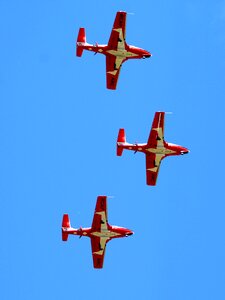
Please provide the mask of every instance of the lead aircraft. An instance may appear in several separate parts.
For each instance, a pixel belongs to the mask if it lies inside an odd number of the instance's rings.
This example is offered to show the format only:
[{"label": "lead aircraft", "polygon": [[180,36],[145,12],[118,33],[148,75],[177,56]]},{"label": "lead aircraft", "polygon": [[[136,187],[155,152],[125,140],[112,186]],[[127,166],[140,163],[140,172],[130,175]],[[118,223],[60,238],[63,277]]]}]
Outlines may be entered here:
[{"label": "lead aircraft", "polygon": [[127,12],[118,11],[116,15],[111,34],[107,45],[92,45],[86,42],[86,37],[85,28],[80,28],[77,39],[76,48],[76,55],[81,58],[83,50],[87,50],[106,55],[106,74],[107,88],[114,90],[116,89],[118,79],[122,63],[129,59],[134,59],[147,58],[151,57],[151,53],[147,51],[137,47],[126,44],[126,20]]},{"label": "lead aircraft", "polygon": [[125,130],[122,127],[119,131],[117,141],[117,156],[121,156],[124,149],[131,150],[135,152],[133,153],[139,152],[143,152],[146,156],[146,177],[147,185],[155,186],[156,184],[158,174],[160,165],[162,159],[168,156],[177,155],[181,155],[186,154],[190,151],[188,149],[178,145],[170,143],[167,143],[164,139],[164,120],[165,112],[156,112],[155,114],[147,144],[130,144],[126,142]]},{"label": "lead aircraft", "polygon": [[62,240],[67,241],[69,234],[76,235],[81,236],[79,237],[86,236],[91,239],[91,244],[94,268],[102,268],[103,266],[106,243],[112,239],[115,238],[127,237],[133,234],[131,230],[121,227],[116,226],[112,226],[108,224],[107,210],[107,196],[98,196],[96,204],[95,211],[91,228],[82,228],[76,229],[71,227],[69,218],[68,214],[63,214],[62,227]]}]

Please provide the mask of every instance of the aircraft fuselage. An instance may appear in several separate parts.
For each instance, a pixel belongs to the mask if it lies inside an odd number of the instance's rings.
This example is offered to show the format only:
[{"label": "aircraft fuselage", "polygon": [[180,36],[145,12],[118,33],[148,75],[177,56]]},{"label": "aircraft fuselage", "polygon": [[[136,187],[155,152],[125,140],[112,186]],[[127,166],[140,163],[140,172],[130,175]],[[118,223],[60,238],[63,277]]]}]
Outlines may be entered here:
[{"label": "aircraft fuselage", "polygon": [[111,49],[106,45],[95,45],[87,44],[89,45],[84,45],[83,48],[89,51],[106,55],[111,55],[125,59],[140,58],[147,58],[151,57],[151,54],[147,51],[143,49],[132,46],[126,45],[124,48],[122,47],[115,50],[116,49]]},{"label": "aircraft fuselage", "polygon": [[154,154],[158,154],[166,156],[175,155],[182,155],[188,153],[189,151],[188,149],[178,145],[164,142],[163,145],[157,146],[157,148],[151,148],[149,145],[145,144],[134,144],[122,143],[118,142],[118,146],[123,148],[124,149],[130,150],[136,152],[142,152],[146,154],[152,153]]},{"label": "aircraft fuselage", "polygon": [[134,233],[130,230],[123,227],[113,226],[112,226],[108,224],[107,228],[101,229],[100,231],[90,228],[81,228],[77,229],[73,228],[63,228],[63,230],[69,234],[77,235],[81,237],[82,236],[93,237],[93,236],[110,239],[114,238],[125,237],[133,234]]}]

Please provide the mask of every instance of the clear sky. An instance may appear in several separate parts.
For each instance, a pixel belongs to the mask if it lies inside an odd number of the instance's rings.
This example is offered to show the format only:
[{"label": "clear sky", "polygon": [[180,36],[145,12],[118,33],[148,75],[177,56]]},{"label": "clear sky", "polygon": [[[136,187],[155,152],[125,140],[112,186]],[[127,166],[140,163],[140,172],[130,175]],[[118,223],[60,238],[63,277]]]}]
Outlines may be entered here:
[{"label": "clear sky", "polygon": [[[225,1],[176,0],[168,1],[60,1],[56,0],[34,1],[20,1],[0,0],[0,179],[1,242],[0,253],[0,300],[79,299],[101,299],[204,300],[225,299],[225,205],[224,178],[225,52]],[[75,56],[75,43],[79,27],[86,27],[87,42],[104,44],[108,41],[115,15],[120,9],[134,14],[127,16],[127,42],[150,51],[153,55],[150,59],[128,61],[123,65],[116,92],[105,88],[105,56],[84,52],[81,59]],[[188,147],[191,152],[186,156],[166,158],[162,163],[156,188],[145,185],[145,161],[144,154],[125,151],[122,157],[116,157],[116,140],[119,127],[125,127],[128,142],[146,142],[154,114],[157,110],[173,112],[165,117],[165,140]],[[115,196],[108,200],[108,215],[110,224],[131,228],[136,234],[126,239],[116,239],[108,243],[103,270],[93,270],[90,242],[87,238],[70,237],[67,243],[61,242],[61,221],[63,213],[69,213],[73,227],[87,227],[91,225],[97,195]]]}]

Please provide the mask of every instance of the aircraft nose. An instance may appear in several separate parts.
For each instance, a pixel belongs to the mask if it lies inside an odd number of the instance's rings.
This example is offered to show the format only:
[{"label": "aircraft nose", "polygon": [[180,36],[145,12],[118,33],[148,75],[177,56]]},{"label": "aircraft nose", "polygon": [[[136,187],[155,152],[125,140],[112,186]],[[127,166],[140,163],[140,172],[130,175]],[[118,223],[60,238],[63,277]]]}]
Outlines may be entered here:
[{"label": "aircraft nose", "polygon": [[149,58],[153,55],[151,53],[145,50],[143,52],[143,58]]},{"label": "aircraft nose", "polygon": [[147,52],[147,53],[143,55],[143,58],[149,58],[153,55],[152,54]]},{"label": "aircraft nose", "polygon": [[181,155],[187,154],[191,151],[185,148],[183,149],[182,149],[180,153],[181,153]]},{"label": "aircraft nose", "polygon": [[126,236],[129,236],[134,234],[134,232],[130,230],[129,229],[126,233]]}]

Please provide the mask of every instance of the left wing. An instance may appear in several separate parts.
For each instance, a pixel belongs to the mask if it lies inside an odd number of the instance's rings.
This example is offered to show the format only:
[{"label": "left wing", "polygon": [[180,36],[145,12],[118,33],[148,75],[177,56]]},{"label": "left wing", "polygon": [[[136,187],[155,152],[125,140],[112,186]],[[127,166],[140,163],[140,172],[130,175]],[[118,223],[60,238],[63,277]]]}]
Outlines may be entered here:
[{"label": "left wing", "polygon": [[117,50],[119,46],[119,48],[125,48],[126,29],[126,17],[127,13],[125,12],[117,12],[114,22],[111,34],[108,42],[108,46],[110,49],[111,50]]},{"label": "left wing", "polygon": [[150,148],[155,148],[158,146],[164,146],[164,120],[165,112],[156,112],[153,120],[151,129],[147,144]]},{"label": "left wing", "polygon": [[125,12],[117,12],[115,19],[110,37],[108,43],[108,55],[106,55],[106,70],[107,84],[107,88],[115,90],[117,85],[118,80],[120,71],[120,68],[122,64],[126,59],[118,56],[115,56],[115,51],[120,50],[125,50],[126,42],[125,43],[126,29],[126,17],[127,13]]},{"label": "left wing", "polygon": [[108,228],[107,226],[108,222],[107,213],[107,197],[105,196],[98,196],[97,199],[94,216],[93,219],[92,226],[92,230],[97,232],[101,232]]},{"label": "left wing", "polygon": [[111,55],[107,55],[106,58],[106,72],[107,88],[115,90],[117,85],[118,80],[120,71],[120,68],[125,59]]},{"label": "left wing", "polygon": [[92,224],[92,232],[91,243],[93,260],[94,268],[102,268],[103,266],[105,250],[106,243],[110,239],[106,237],[101,237],[99,233],[104,232],[102,231],[108,230],[107,208],[107,197],[105,196],[98,196],[96,204],[95,211]]}]

